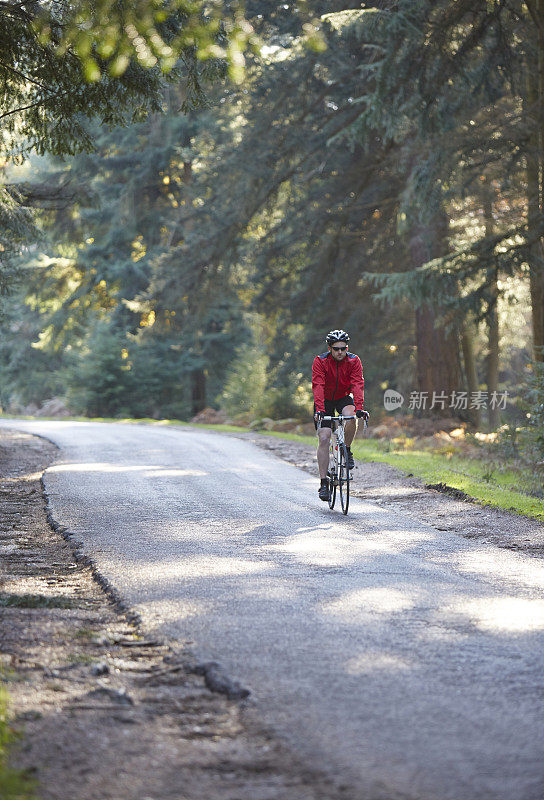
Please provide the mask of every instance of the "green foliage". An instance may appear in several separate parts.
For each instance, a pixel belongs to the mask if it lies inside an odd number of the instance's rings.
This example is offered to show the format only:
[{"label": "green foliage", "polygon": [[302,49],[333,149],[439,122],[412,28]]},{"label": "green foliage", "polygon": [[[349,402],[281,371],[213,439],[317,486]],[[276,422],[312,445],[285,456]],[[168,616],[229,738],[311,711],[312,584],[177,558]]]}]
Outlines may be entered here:
[{"label": "green foliage", "polygon": [[312,404],[311,395],[311,388],[307,380],[302,384],[298,383],[300,375],[290,375],[291,379],[287,385],[271,385],[262,398],[257,416],[269,417],[273,419],[279,419],[292,418],[311,421]]},{"label": "green foliage", "polygon": [[99,416],[114,415],[127,416],[134,385],[134,378],[126,347],[126,336],[113,333],[105,323],[97,325],[79,359],[74,360],[73,366],[67,370],[67,395],[70,405],[78,413],[84,413],[90,416]]},{"label": "green foliage", "polygon": [[[527,118],[521,114],[525,58],[534,59],[534,40],[522,5],[415,0],[381,1],[353,11],[337,1],[282,4],[253,0],[246,4],[246,18],[267,47],[249,54],[243,85],[215,83],[203,106],[198,86],[225,61],[229,24],[217,24],[222,2],[198,26],[203,4],[165,4],[170,20],[157,20],[158,6],[134,19],[146,2],[112,9],[110,29],[103,28],[105,2],[57,8],[67,24],[27,43],[70,65],[70,87],[78,83],[90,113],[86,116],[77,96],[73,119],[59,100],[59,128],[65,139],[46,144],[50,151],[75,155],[40,162],[38,171],[11,182],[12,212],[38,218],[46,259],[24,250],[26,309],[19,297],[6,307],[7,335],[0,344],[3,404],[14,394],[28,401],[50,392],[69,395],[77,409],[91,413],[190,417],[199,406],[221,397],[232,415],[244,408],[273,417],[305,416],[311,408],[307,384],[313,356],[323,349],[323,334],[334,326],[347,328],[363,360],[369,404],[381,402],[381,390],[389,385],[407,392],[415,387],[414,309],[425,302],[459,327],[469,311],[477,322],[496,307],[492,287],[509,275],[523,281],[542,228],[526,219]],[[164,84],[161,70],[170,66],[165,48],[184,47],[184,37],[195,35],[195,41]],[[245,25],[234,4],[225,11],[232,32]],[[134,107],[149,114],[121,129],[100,124],[128,121]],[[101,77],[89,85],[80,76],[80,60],[91,59],[89,78]],[[18,92],[33,92],[41,103],[40,88],[21,79]],[[303,41],[316,34],[328,47],[308,49]],[[262,329],[254,339],[248,319],[258,315]],[[137,56],[128,26],[133,23],[140,39]],[[253,36],[247,29],[238,45],[241,53]],[[47,103],[39,113],[53,126]],[[482,367],[486,350],[478,341],[477,352]],[[119,96],[126,84],[128,104]],[[24,233],[13,238],[15,252]]]},{"label": "green foliage", "polygon": [[[84,121],[94,116],[108,124],[121,124],[132,118],[136,112],[159,106],[160,73],[133,65],[119,79],[106,78],[99,83],[88,83],[82,75],[78,56],[70,49],[58,55],[54,36],[47,42],[39,40],[34,29],[36,7],[26,8],[24,3],[8,3],[9,8],[1,14],[0,37],[2,44],[2,61],[0,69],[3,78],[0,93],[0,116],[3,128],[2,156],[10,158],[33,151],[61,154],[80,152],[91,148],[92,142]],[[57,4],[64,8],[69,4]]]},{"label": "green foliage", "polygon": [[0,405],[5,409],[11,404],[18,406],[33,404],[39,405],[44,399],[64,395],[64,382],[61,374],[62,360],[58,352],[44,350],[34,346],[39,340],[40,335],[43,331],[43,318],[37,310],[25,304],[24,296],[29,287],[19,286],[5,303],[3,317],[1,322],[2,332],[0,339]]},{"label": "green foliage", "polygon": [[79,2],[59,3],[41,9],[33,23],[42,43],[55,42],[57,55],[63,55],[70,50],[74,51],[82,62],[83,74],[88,82],[99,81],[104,71],[115,77],[123,75],[133,60],[146,68],[159,66],[164,73],[173,70],[181,56],[188,60],[223,59],[228,62],[230,74],[238,81],[243,73],[243,52],[254,39],[252,27],[244,17],[240,3],[217,1],[211,4],[196,0],[169,0],[159,3],[143,0],[120,5],[107,0],[95,2],[79,0]]},{"label": "green foliage", "polygon": [[266,417],[281,419],[290,417],[305,418],[311,413],[312,404],[310,387],[307,377],[301,373],[294,372],[280,363],[271,370],[271,360],[262,346],[247,344],[236,350],[236,356],[230,367],[224,390],[218,398],[218,403],[231,417],[244,412],[256,417]]},{"label": "green foliage", "polygon": [[[106,125],[124,124],[139,115],[160,107],[161,73],[132,64],[120,78],[106,77],[98,83],[89,83],[81,73],[79,57],[69,48],[61,55],[56,53],[55,32],[46,43],[35,32],[36,14],[47,6],[31,2],[8,2],[3,4],[0,19],[0,38],[2,53],[0,68],[0,119],[2,123],[2,142],[0,148],[0,292],[13,288],[16,278],[16,257],[35,241],[38,233],[34,225],[35,216],[32,211],[37,200],[27,186],[13,184],[7,166],[13,163],[20,164],[29,153],[72,154],[92,149],[92,141],[87,122],[93,116]],[[51,14],[62,14],[68,4],[47,4]],[[41,196],[51,194],[43,186]]]},{"label": "green foliage", "polygon": [[265,395],[267,384],[267,372],[269,364],[269,358],[260,346],[246,344],[236,350],[235,358],[231,365],[224,389],[218,399],[219,404],[232,416],[246,412],[256,416],[266,416],[265,402]]},{"label": "green foliage", "polygon": [[[4,294],[15,282],[13,259],[37,234],[30,209],[41,200],[32,188],[11,185],[4,172],[7,163],[19,163],[31,153],[63,155],[90,152],[93,147],[91,119],[99,126],[123,125],[162,109],[166,72],[170,80],[183,83],[182,109],[194,108],[205,104],[204,87],[208,81],[222,79],[228,70],[232,80],[240,80],[243,75],[245,49],[257,45],[252,29],[237,3],[174,0],[164,3],[142,0],[135,3],[115,3],[110,0],[44,3],[7,1],[2,6],[0,21],[1,62],[0,117],[3,132],[0,153],[0,253],[0,294]],[[42,186],[41,196],[51,194]]]},{"label": "green foliage", "polygon": [[[444,207],[454,223],[459,214],[481,217],[486,193],[491,195],[492,219],[475,224],[463,217],[464,236],[450,238],[450,253],[419,270],[373,278],[382,288],[381,298],[391,300],[404,295],[421,304],[431,298],[462,315],[473,312],[481,318],[494,310],[489,291],[499,275],[521,275],[528,263],[543,262],[535,256],[535,244],[544,232],[544,217],[528,222],[519,198],[525,191],[525,169],[532,152],[531,128],[543,124],[535,119],[539,112],[537,103],[527,106],[527,72],[534,72],[538,45],[534,21],[525,3],[451,2],[446,0],[400,0],[392,4],[375,3],[380,8],[326,15],[329,23],[337,32],[340,41],[355,38],[367,52],[367,81],[362,81],[357,100],[362,111],[341,135],[343,141],[368,147],[377,133],[385,148],[393,147],[402,175],[398,214],[399,230],[407,233],[432,222],[437,208]],[[452,278],[459,283],[460,291],[451,292]]]},{"label": "green foliage", "polygon": [[[96,414],[178,415],[187,418],[193,414],[192,385],[197,367],[202,370],[210,397],[221,391],[225,368],[235,349],[231,329],[240,316],[241,302],[228,275],[223,282],[204,277],[193,285],[192,276],[179,268],[179,260],[163,265],[173,249],[178,257],[188,232],[183,223],[185,214],[194,214],[193,199],[201,189],[192,190],[191,137],[197,130],[197,121],[176,111],[112,132],[96,131],[97,151],[92,157],[82,153],[68,164],[43,162],[39,176],[46,182],[79,187],[70,204],[51,207],[42,218],[44,243],[53,257],[32,257],[25,261],[29,306],[23,315],[14,302],[12,316],[24,319],[29,334],[15,343],[23,358],[32,355],[36,375],[47,373],[49,365],[64,387],[57,394],[67,393],[75,410]],[[4,387],[4,405],[15,392],[29,402],[31,376],[18,374],[23,386],[17,385],[15,352],[5,345],[4,374],[10,379]],[[177,108],[181,93],[170,88],[170,103]],[[110,382],[120,380],[116,391],[102,383],[108,373]],[[124,348],[131,354],[122,367],[117,363]],[[165,285],[168,280],[175,281],[175,289]],[[42,398],[50,383],[49,379],[42,388]],[[246,329],[238,327],[237,331],[242,337]]]}]

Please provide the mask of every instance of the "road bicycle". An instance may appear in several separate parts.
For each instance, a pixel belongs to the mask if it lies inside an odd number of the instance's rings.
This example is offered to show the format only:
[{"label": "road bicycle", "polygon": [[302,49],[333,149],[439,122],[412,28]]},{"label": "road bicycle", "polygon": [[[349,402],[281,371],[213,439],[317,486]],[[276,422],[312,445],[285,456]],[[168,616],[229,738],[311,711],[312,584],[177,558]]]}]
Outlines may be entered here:
[{"label": "road bicycle", "polygon": [[[345,443],[344,426],[345,421],[355,419],[355,415],[323,416],[322,421],[331,421],[331,435],[329,455],[329,468],[327,474],[329,493],[329,506],[332,511],[335,505],[337,488],[340,496],[341,505],[343,514],[347,516],[349,505],[350,482],[352,477],[348,467],[348,458],[347,447]],[[363,419],[363,433],[367,427],[367,414]]]},{"label": "road bicycle", "polygon": [[332,511],[335,505],[337,489],[339,494],[343,514],[347,515],[349,506],[349,488],[352,477],[348,467],[348,458],[347,447],[345,443],[344,426],[345,421],[355,419],[354,415],[345,416],[340,415],[336,416],[323,416],[322,421],[331,421],[331,428],[332,432],[330,441],[329,462],[329,468],[327,474],[329,493],[329,506]]}]

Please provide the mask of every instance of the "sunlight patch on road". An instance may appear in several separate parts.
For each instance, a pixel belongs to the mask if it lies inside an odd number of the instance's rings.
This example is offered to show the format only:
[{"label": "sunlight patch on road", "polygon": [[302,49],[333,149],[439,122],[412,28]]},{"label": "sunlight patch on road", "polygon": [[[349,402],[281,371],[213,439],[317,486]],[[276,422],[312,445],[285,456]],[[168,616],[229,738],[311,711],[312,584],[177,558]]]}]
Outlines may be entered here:
[{"label": "sunlight patch on road", "polygon": [[528,599],[512,597],[502,597],[500,598],[484,598],[465,602],[456,606],[455,611],[468,616],[473,623],[483,631],[499,631],[515,633],[524,633],[544,629],[544,600],[538,599]]},{"label": "sunlight patch on road", "polygon": [[290,554],[302,563],[320,566],[346,566],[357,561],[361,563],[364,570],[364,562],[380,556],[394,554],[401,550],[409,550],[415,546],[434,541],[434,533],[419,529],[412,531],[404,529],[400,530],[391,529],[383,530],[377,522],[374,529],[355,532],[341,524],[324,524],[313,527],[302,526],[293,534],[280,543],[272,545],[266,549]]},{"label": "sunlight patch on road", "polygon": [[268,550],[285,552],[296,557],[304,563],[330,566],[347,564],[352,561],[352,554],[346,538],[340,535],[330,535],[334,526],[324,524],[313,529],[307,529],[302,533],[292,536],[283,543],[270,546]]},{"label": "sunlight patch on road", "polygon": [[390,551],[394,551],[399,546],[409,548],[419,544],[432,542],[436,542],[436,532],[432,530],[424,531],[419,527],[414,527],[412,530],[401,523],[398,528],[390,528],[380,529],[380,535],[388,541]]},{"label": "sunlight patch on road", "polygon": [[[541,562],[510,552],[487,549],[480,549],[461,554],[457,558],[457,564],[460,571],[464,573],[476,574],[485,577],[491,576],[511,583],[540,589],[544,591],[544,567]],[[448,556],[447,561],[449,565],[453,564],[452,556]]]},{"label": "sunlight patch on road", "polygon": [[406,591],[384,587],[361,589],[350,592],[331,602],[325,603],[322,607],[323,613],[334,617],[347,623],[358,624],[365,622],[377,615],[389,615],[413,608],[415,604],[415,597]]},{"label": "sunlight patch on road", "polygon": [[141,580],[152,578],[159,585],[163,582],[173,583],[177,579],[181,581],[193,581],[200,578],[250,575],[254,573],[270,572],[276,568],[272,563],[227,557],[211,556],[203,556],[199,556],[180,558],[171,558],[159,561],[146,561],[131,565],[131,580],[137,584]]},{"label": "sunlight patch on road", "polygon": [[94,462],[92,463],[84,463],[62,464],[53,466],[48,469],[48,473],[69,473],[73,472],[82,473],[110,473],[139,472],[146,473],[146,477],[198,477],[205,476],[209,473],[196,469],[168,469],[164,468],[160,465],[139,465],[117,464],[102,462]]},{"label": "sunlight patch on road", "polygon": [[147,626],[151,627],[154,625],[185,620],[204,615],[212,614],[214,610],[214,604],[210,601],[203,601],[192,598],[191,599],[161,600],[151,599],[147,601],[137,604],[136,610],[145,620]]},{"label": "sunlight patch on road", "polygon": [[49,473],[89,472],[119,473],[122,472],[135,472],[149,470],[161,470],[161,465],[139,465],[117,464],[102,462],[92,462],[90,463],[75,463],[54,465],[48,469]]},{"label": "sunlight patch on road", "polygon": [[146,477],[202,477],[210,474],[201,470],[194,469],[190,470],[184,469],[155,469],[146,473]]},{"label": "sunlight patch on road", "polygon": [[225,467],[220,471],[241,477],[245,479],[247,471],[263,472],[265,468],[261,462],[252,462],[245,457],[243,462],[243,466],[237,466],[233,465],[228,467]]},{"label": "sunlight patch on road", "polygon": [[410,670],[415,666],[407,660],[394,655],[377,652],[365,652],[349,660],[345,666],[346,672],[350,675],[361,675],[379,671],[389,672]]},{"label": "sunlight patch on road", "polygon": [[291,582],[285,580],[281,581],[273,578],[266,577],[261,580],[257,579],[249,583],[241,584],[238,591],[239,597],[243,597],[247,599],[255,598],[259,600],[276,601],[281,604],[285,604],[289,601],[295,603],[300,596],[299,587]]},{"label": "sunlight patch on road", "polygon": [[290,537],[280,544],[271,545],[267,550],[284,552],[293,556],[301,563],[323,566],[342,566],[350,564],[357,559],[367,559],[390,550],[387,544],[379,542],[374,539],[366,539],[348,534],[338,526],[326,524],[311,528],[303,527],[301,531]]}]

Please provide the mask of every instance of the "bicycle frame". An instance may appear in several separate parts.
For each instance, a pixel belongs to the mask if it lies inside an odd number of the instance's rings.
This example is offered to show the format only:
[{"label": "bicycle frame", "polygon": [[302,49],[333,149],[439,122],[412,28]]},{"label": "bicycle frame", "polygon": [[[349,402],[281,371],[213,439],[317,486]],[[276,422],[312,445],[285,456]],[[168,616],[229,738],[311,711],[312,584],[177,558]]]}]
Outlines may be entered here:
[{"label": "bicycle frame", "polygon": [[347,420],[356,419],[356,415],[349,415],[347,416],[340,415],[336,416],[324,416],[322,421],[331,421],[331,437],[330,452],[334,462],[335,470],[334,474],[337,481],[338,480],[339,472],[339,466],[338,447],[345,444],[345,439],[344,422]]}]

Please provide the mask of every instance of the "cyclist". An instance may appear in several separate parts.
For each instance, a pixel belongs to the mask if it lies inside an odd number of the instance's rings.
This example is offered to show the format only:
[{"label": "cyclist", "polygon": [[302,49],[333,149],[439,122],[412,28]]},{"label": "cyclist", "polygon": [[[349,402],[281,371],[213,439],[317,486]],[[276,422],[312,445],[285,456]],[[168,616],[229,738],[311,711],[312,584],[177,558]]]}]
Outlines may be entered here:
[{"label": "cyclist", "polygon": [[[323,416],[333,416],[335,409],[338,413],[348,416],[356,414],[358,418],[366,417],[368,413],[363,411],[364,391],[364,382],[361,359],[355,354],[348,352],[349,334],[343,330],[337,329],[329,332],[326,337],[327,351],[315,357],[312,370],[312,385],[314,400],[314,420],[319,440],[317,456],[320,478],[319,498],[324,501],[329,500],[329,490],[327,476],[329,461],[329,447],[332,430],[330,421],[322,421]],[[348,420],[345,424],[345,440],[347,448],[349,469],[354,469],[354,460],[351,450],[351,445],[357,429],[357,420]]]}]

